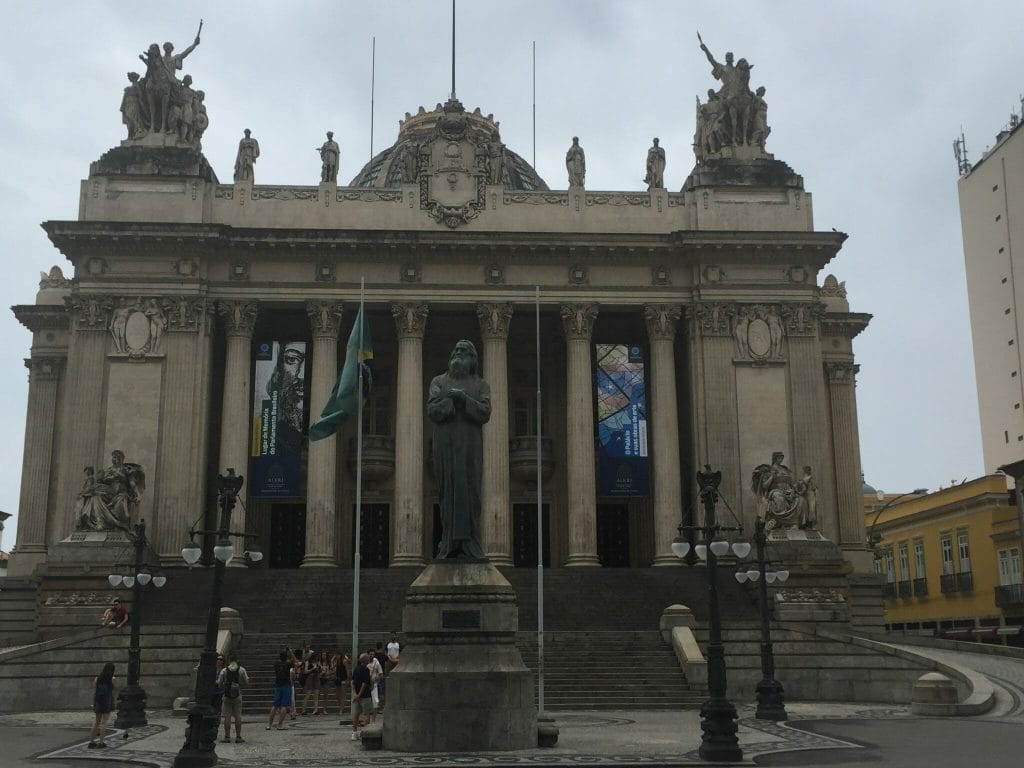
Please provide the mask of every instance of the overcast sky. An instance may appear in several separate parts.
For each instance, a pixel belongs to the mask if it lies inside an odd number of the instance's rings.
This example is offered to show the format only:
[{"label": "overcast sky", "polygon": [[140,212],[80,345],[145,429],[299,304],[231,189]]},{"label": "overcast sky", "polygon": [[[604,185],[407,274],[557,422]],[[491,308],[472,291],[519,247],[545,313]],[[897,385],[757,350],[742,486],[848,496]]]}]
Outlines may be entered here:
[{"label": "overcast sky", "polygon": [[[654,135],[667,151],[666,187],[678,191],[693,164],[694,97],[717,85],[697,44],[696,30],[721,61],[727,49],[753,63],[752,86],[765,85],[772,132],[766,149],[801,173],[814,199],[815,229],[844,231],[851,237],[827,270],[846,282],[852,310],[873,313],[872,325],[855,341],[862,459],[868,482],[889,492],[944,485],[983,473],[952,143],[963,125],[970,159],[975,162],[1019,105],[1024,83],[1024,2],[722,2],[461,0],[457,25],[457,94],[466,107],[494,114],[506,145],[531,160],[531,42],[536,41],[537,82],[536,167],[553,188],[565,188],[564,154],[574,134],[586,150],[588,189],[643,190],[644,158]],[[320,175],[317,148],[330,128],[342,149],[340,182],[348,182],[370,156],[371,39],[376,36],[375,150],[391,145],[403,114],[444,101],[450,89],[450,0],[233,2],[5,2],[2,7],[7,33],[0,49],[0,237],[3,271],[0,306],[33,303],[40,272],[66,262],[38,226],[44,220],[77,218],[80,183],[94,160],[125,136],[118,109],[128,70],[144,71],[137,57],[152,41],[187,47],[203,17],[202,43],[184,64],[205,96],[210,120],[203,150],[222,181],[230,181],[238,140],[247,126],[261,144],[255,179],[260,184],[316,184]],[[0,416],[8,437],[0,443],[0,510],[17,512],[21,472],[30,334],[7,312],[0,313],[0,352],[7,368],[0,376]],[[5,530],[3,549],[13,547],[15,518]]]}]

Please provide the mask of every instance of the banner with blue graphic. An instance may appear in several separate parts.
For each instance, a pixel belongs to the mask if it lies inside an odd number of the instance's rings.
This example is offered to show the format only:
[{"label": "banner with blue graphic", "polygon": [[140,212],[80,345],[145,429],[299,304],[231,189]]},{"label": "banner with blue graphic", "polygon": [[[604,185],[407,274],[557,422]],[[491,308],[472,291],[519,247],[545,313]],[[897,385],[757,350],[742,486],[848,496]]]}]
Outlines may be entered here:
[{"label": "banner with blue graphic", "polygon": [[305,389],[306,385],[305,366],[307,351],[307,342],[260,341],[256,346],[252,430],[248,490],[251,498],[296,498],[302,496],[300,462],[306,407]]},{"label": "banner with blue graphic", "polygon": [[644,361],[641,347],[637,345],[609,344],[596,344],[596,367],[599,495],[608,497],[649,496],[649,465],[647,445],[647,412],[644,373]]}]

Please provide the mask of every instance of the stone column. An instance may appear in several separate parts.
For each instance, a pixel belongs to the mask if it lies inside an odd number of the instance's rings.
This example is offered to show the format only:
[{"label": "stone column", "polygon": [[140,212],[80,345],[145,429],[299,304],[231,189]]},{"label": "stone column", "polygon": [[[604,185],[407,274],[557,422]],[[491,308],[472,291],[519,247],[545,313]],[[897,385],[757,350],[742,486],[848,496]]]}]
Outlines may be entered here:
[{"label": "stone column", "polygon": [[[224,318],[227,343],[222,405],[220,454],[217,471],[223,473],[229,468],[234,468],[236,474],[248,476],[248,461],[250,450],[251,397],[250,358],[253,332],[257,315],[258,306],[256,301],[246,300],[225,300],[218,302],[218,312]],[[236,531],[246,531],[245,508],[239,503],[234,509],[231,528]],[[237,557],[231,561],[231,565],[244,566],[243,558]],[[246,490],[243,486],[242,497],[246,497]]]},{"label": "stone column", "polygon": [[483,342],[483,376],[491,388],[491,418],[483,428],[483,473],[481,534],[486,555],[495,566],[509,566],[513,564],[511,549],[511,521],[509,465],[509,398],[507,352],[508,329],[513,310],[510,303],[481,303],[476,306]]},{"label": "stone column", "polygon": [[825,362],[828,381],[832,428],[832,445],[836,470],[836,503],[838,519],[837,541],[840,545],[862,547],[865,543],[865,532],[857,413],[855,391],[855,377],[860,367],[851,362]]},{"label": "stone column", "polygon": [[824,309],[823,304],[782,304],[780,310],[785,323],[787,341],[793,454],[790,466],[796,477],[803,477],[803,466],[810,466],[817,486],[817,520],[815,527],[830,539],[838,534],[839,524],[833,489],[832,465],[825,427],[828,417],[819,326],[819,321]]},{"label": "stone column", "polygon": [[34,356],[24,361],[29,371],[29,388],[23,456],[23,469],[19,501],[16,551],[11,561],[10,575],[29,575],[37,564],[45,559],[47,538],[47,514],[52,467],[55,416],[57,405],[58,382],[65,362],[63,358]]},{"label": "stone column", "polygon": [[420,566],[424,565],[423,548],[423,443],[424,411],[422,346],[429,306],[421,303],[397,303],[390,306],[396,325],[398,344],[398,357],[396,411],[396,450],[394,484],[392,566]]},{"label": "stone column", "polygon": [[65,381],[71,384],[64,389],[62,428],[59,444],[59,459],[57,495],[54,506],[55,524],[47,532],[50,542],[57,541],[74,531],[74,504],[82,485],[84,466],[99,465],[103,433],[102,424],[105,374],[109,344],[109,322],[113,301],[110,297],[77,295],[70,299],[72,334],[69,345]]},{"label": "stone column", "polygon": [[682,313],[678,305],[644,305],[644,311],[651,351],[651,383],[652,403],[650,423],[653,447],[654,513],[654,566],[666,565],[677,566],[680,562],[671,549],[672,541],[677,534],[682,512],[678,418],[674,349],[676,324]]},{"label": "stone column", "polygon": [[[744,482],[739,457],[740,453],[736,382],[734,366],[734,342],[731,323],[735,309],[732,304],[707,302],[695,305],[693,311],[694,337],[699,340],[699,353],[695,353],[695,377],[694,384],[696,445],[698,452],[694,466],[699,467],[706,463],[716,470],[722,470],[721,494],[728,499],[741,499]],[[695,522],[702,523],[703,513],[698,510]]]},{"label": "stone column", "polygon": [[[306,520],[306,545],[302,567],[319,566],[336,566],[335,551],[336,485],[336,438],[308,442]],[[337,381],[337,342],[343,307],[340,302],[318,301],[306,301],[306,310],[311,322],[312,340],[312,367],[310,371],[310,420],[317,420],[320,410],[327,401]]]},{"label": "stone column", "polygon": [[567,437],[568,542],[570,551],[565,566],[600,566],[596,544],[596,489],[593,404],[594,396],[591,344],[591,336],[598,309],[596,304],[563,304],[560,309],[566,341],[567,393],[566,403]]}]

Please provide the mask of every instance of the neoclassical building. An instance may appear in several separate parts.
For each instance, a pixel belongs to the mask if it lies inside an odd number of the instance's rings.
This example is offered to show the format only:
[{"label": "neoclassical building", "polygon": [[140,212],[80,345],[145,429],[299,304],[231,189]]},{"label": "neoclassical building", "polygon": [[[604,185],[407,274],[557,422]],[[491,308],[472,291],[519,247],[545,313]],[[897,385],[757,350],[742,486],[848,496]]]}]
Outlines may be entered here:
[{"label": "neoclassical building", "polygon": [[132,513],[146,518],[153,546],[166,563],[175,563],[190,525],[214,518],[216,475],[230,466],[247,477],[233,527],[258,534],[267,567],[352,567],[357,465],[355,419],[329,439],[310,442],[304,434],[335,384],[359,304],[361,282],[373,348],[372,385],[363,414],[362,563],[372,568],[428,562],[438,535],[425,398],[429,379],[444,370],[456,340],[473,341],[492,392],[492,418],[485,428],[482,528],[486,552],[495,564],[535,566],[539,460],[546,561],[552,566],[677,566],[669,544],[695,507],[694,473],[706,464],[723,471],[722,500],[749,531],[759,508],[750,473],[776,453],[816,490],[815,526],[861,570],[871,569],[865,549],[852,341],[870,317],[850,311],[842,284],[823,272],[847,236],[813,229],[812,200],[799,175],[764,151],[765,130],[739,134],[709,117],[698,127],[697,162],[680,192],[663,189],[655,153],[647,190],[591,191],[575,156],[566,162],[577,183],[545,183],[523,158],[504,146],[495,120],[452,100],[403,119],[395,144],[379,154],[347,185],[267,186],[254,183],[252,166],[240,161],[234,183],[221,183],[189,133],[136,133],[93,163],[81,187],[78,219],[44,222],[44,230],[69,264],[44,278],[35,302],[14,307],[17,318],[32,331],[28,412],[16,548],[10,574],[29,574],[48,560],[48,549],[84,528],[82,501],[116,449],[146,474]]}]

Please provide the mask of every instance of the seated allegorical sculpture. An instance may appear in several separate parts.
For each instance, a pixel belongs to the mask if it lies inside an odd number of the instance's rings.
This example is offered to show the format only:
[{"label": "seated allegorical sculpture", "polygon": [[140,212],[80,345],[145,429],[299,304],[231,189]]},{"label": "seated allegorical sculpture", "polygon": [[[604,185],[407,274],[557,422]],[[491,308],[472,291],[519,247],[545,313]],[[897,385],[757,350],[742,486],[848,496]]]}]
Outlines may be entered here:
[{"label": "seated allegorical sculpture", "polygon": [[85,479],[74,509],[75,528],[79,531],[96,531],[129,530],[133,519],[137,518],[138,506],[145,488],[145,473],[140,464],[124,462],[124,452],[115,449],[111,455],[111,466],[98,472],[91,466],[84,467]]},{"label": "seated allegorical sculpture", "polygon": [[815,527],[817,522],[816,496],[817,492],[810,466],[805,466],[801,477],[797,479],[789,468],[783,464],[784,453],[774,451],[770,464],[760,464],[753,470],[751,489],[758,498],[758,513],[764,518],[766,531],[776,528],[791,528],[810,529]]}]

